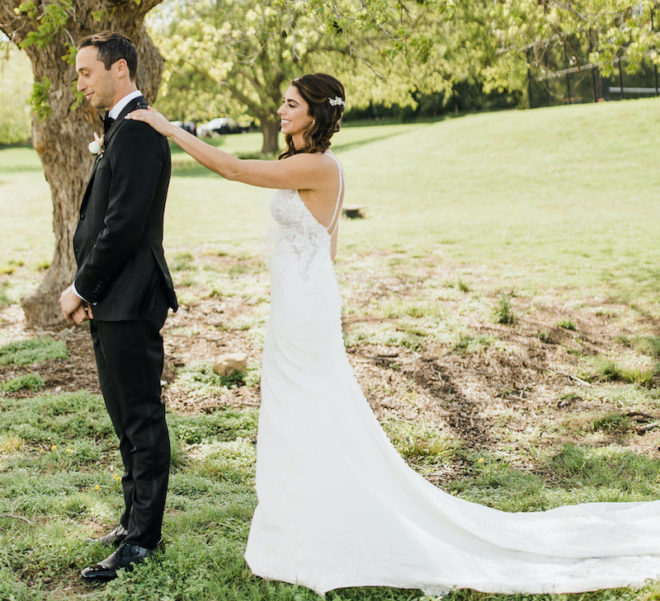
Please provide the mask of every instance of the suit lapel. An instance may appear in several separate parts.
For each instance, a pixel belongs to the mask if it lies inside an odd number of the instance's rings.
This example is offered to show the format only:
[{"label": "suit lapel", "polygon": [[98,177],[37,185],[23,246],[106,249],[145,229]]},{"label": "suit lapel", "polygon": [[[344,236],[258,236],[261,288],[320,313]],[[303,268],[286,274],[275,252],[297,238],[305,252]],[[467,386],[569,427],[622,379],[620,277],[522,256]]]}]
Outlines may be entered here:
[{"label": "suit lapel", "polygon": [[98,156],[94,159],[94,164],[82,199],[81,204],[80,210],[83,210],[87,202],[92,186],[97,167],[100,160]]},{"label": "suit lapel", "polygon": [[[145,98],[142,95],[131,100],[122,110],[115,121],[113,122],[108,131],[103,137],[103,150],[107,149],[110,141],[123,121],[126,115],[132,111],[147,105]],[[95,160],[89,180],[85,190],[81,204],[81,210],[83,210],[87,202],[92,186],[97,168],[101,158],[98,155]]]}]

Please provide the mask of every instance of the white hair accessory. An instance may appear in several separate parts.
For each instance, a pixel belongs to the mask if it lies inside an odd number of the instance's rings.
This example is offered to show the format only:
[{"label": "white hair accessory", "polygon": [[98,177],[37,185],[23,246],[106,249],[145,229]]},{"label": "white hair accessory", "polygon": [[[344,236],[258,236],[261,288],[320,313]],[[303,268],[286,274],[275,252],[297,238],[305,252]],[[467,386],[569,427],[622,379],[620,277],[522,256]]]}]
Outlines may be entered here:
[{"label": "white hair accessory", "polygon": [[345,101],[341,98],[337,96],[338,97],[333,98],[329,98],[328,101],[330,105],[335,106],[340,105],[345,106]]}]

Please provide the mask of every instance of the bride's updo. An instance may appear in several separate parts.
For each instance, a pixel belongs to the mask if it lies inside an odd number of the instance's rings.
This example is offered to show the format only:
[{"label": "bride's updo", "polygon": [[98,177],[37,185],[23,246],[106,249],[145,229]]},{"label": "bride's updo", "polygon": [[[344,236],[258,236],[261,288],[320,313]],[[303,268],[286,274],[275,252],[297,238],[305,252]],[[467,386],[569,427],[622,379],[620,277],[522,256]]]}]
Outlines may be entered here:
[{"label": "bride's updo", "polygon": [[340,129],[342,115],[345,108],[345,92],[342,83],[332,76],[324,73],[305,74],[293,80],[291,85],[295,87],[308,105],[308,114],[314,121],[310,127],[303,133],[304,146],[296,150],[291,136],[287,135],[285,139],[288,149],[278,157],[281,159],[301,152],[312,153],[325,151],[330,147],[332,135]]}]

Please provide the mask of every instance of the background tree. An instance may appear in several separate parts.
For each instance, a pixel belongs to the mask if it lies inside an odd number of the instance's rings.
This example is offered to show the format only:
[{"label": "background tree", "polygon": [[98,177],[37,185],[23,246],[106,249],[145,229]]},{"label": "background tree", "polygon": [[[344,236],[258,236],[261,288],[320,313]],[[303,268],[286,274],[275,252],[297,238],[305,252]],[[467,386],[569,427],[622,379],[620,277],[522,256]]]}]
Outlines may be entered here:
[{"label": "background tree", "polygon": [[112,29],[128,35],[137,45],[140,57],[137,84],[150,102],[155,99],[162,70],[162,58],[144,28],[144,16],[161,0],[62,0],[40,1],[0,0],[0,29],[12,43],[22,48],[30,59],[34,76],[32,134],[33,145],[39,154],[52,195],[55,242],[54,257],[44,279],[35,292],[24,298],[22,304],[28,325],[53,323],[60,319],[57,299],[62,289],[70,283],[75,269],[72,241],[79,205],[92,164],[92,158],[86,146],[100,128],[97,111],[82,103],[75,90],[74,64],[76,43],[85,35],[105,29]]},{"label": "background tree", "polygon": [[[145,15],[161,0],[0,0],[0,29],[11,42],[25,51],[31,62],[34,81],[32,97],[32,142],[40,157],[52,195],[55,242],[54,257],[44,279],[35,292],[21,300],[28,325],[53,323],[60,319],[57,298],[62,288],[70,283],[75,267],[71,245],[80,201],[93,160],[86,145],[99,125],[96,111],[85,105],[75,91],[75,75],[73,67],[76,43],[87,34],[105,29],[121,31],[136,42],[140,56],[138,85],[148,99],[154,102],[162,71],[162,58],[144,28]],[[301,54],[311,45],[329,43],[314,34],[301,45],[295,34],[297,21],[308,19],[318,33],[327,33],[346,44],[349,54],[356,54],[351,42],[367,35],[386,35],[390,43],[389,58],[394,58],[423,39],[425,34],[417,35],[401,3],[384,0],[349,0],[343,5],[323,0],[268,0],[254,5],[254,15],[248,15],[244,27],[234,29],[229,37],[208,39],[212,49],[222,43],[229,43],[246,53],[243,63],[263,70],[261,76],[272,78],[277,82],[289,79],[290,73],[278,76],[280,52],[290,52],[292,62],[301,64]],[[277,35],[262,37],[263,49],[256,54],[244,45],[246,39],[243,30],[256,34],[267,29],[261,26],[260,13],[268,25],[277,22],[286,26],[277,33],[283,39],[288,38],[287,51],[275,43]],[[273,147],[274,130],[272,112],[279,100],[279,94],[256,96],[266,106],[259,110],[266,128],[266,150]],[[237,98],[250,102],[255,93],[249,87],[250,73],[246,72],[234,90]],[[226,11],[224,17],[231,23],[247,3],[237,0],[220,4]],[[417,3],[430,9],[443,6],[442,0],[421,0]],[[201,1],[185,5],[202,8],[206,5]],[[211,76],[222,82],[221,73],[210,72]],[[202,65],[197,71],[206,78]]]},{"label": "background tree", "polygon": [[[183,115],[186,98],[190,98],[193,105],[187,118],[198,117],[201,99],[216,111],[215,116],[231,115],[237,117],[246,112],[257,118],[263,135],[262,153],[272,153],[278,149],[279,119],[276,112],[281,100],[281,88],[309,65],[311,56],[322,48],[327,51],[327,27],[300,2],[286,2],[274,7],[269,2],[257,3],[228,0],[198,0],[186,3],[170,2],[166,8],[167,21],[156,18],[153,22],[154,37],[168,62],[162,99],[158,106],[168,114]],[[203,97],[195,99],[197,93]]]},{"label": "background tree", "polygon": [[218,116],[257,117],[263,133],[262,153],[277,151],[279,122],[276,112],[285,88],[294,77],[309,71],[327,71],[339,77],[346,85],[350,106],[363,105],[371,101],[406,104],[415,103],[411,91],[435,91],[452,88],[445,57],[450,40],[454,39],[442,4],[433,2],[316,2],[309,0],[285,0],[249,3],[232,0],[198,0],[183,3],[172,0],[161,5],[149,18],[151,34],[166,58],[166,65],[158,107],[171,118],[199,121]]}]

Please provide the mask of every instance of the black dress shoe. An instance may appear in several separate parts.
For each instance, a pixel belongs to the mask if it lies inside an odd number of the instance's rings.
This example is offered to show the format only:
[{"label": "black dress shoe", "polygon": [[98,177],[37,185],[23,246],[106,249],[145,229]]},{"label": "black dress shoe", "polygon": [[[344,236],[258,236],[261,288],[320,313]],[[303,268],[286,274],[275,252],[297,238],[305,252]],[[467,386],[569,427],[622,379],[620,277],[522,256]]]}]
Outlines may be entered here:
[{"label": "black dress shoe", "polygon": [[132,570],[134,565],[143,562],[145,558],[160,550],[160,545],[153,549],[149,549],[130,543],[123,543],[117,550],[102,561],[93,566],[83,569],[81,573],[81,579],[86,582],[90,583],[99,582],[106,582],[117,577],[117,571],[123,569]]},{"label": "black dress shoe", "polygon": [[119,546],[123,542],[127,535],[127,530],[120,524],[114,529],[109,533],[102,537],[98,538],[91,538],[85,539],[89,542],[100,543],[109,546]]}]

